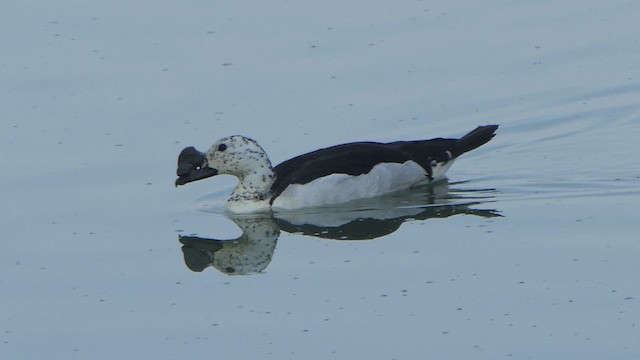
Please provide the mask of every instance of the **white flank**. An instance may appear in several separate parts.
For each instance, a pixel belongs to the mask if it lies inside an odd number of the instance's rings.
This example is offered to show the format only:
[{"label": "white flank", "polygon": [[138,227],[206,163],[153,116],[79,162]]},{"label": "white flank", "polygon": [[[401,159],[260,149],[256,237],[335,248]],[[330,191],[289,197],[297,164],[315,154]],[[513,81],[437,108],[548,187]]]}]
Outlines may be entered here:
[{"label": "white flank", "polygon": [[[280,209],[287,210],[341,203],[354,200],[378,196],[406,189],[412,186],[426,183],[429,180],[423,168],[413,161],[408,161],[402,164],[396,163],[382,163],[375,166],[369,173],[356,176],[344,174],[332,174],[312,181],[304,185],[292,184],[276,198],[272,206],[276,210]],[[443,166],[435,166],[439,176],[433,179],[438,179],[442,177],[453,161],[449,162]]]}]

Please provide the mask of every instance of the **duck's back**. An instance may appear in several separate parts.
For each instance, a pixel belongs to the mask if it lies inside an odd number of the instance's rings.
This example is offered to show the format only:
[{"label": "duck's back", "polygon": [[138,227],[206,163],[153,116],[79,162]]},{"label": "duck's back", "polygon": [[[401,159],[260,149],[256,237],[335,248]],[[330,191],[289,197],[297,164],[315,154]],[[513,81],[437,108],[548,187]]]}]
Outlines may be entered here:
[{"label": "duck's back", "polygon": [[[381,163],[403,163],[409,160],[417,161],[411,156],[418,151],[407,151],[407,147],[400,143],[355,142],[321,149],[287,160],[275,167],[276,180],[271,190],[277,195],[291,184],[306,184],[316,179],[335,174],[343,174],[356,176],[369,173],[373,167]],[[415,145],[406,143],[412,149]]]},{"label": "duck's back", "polygon": [[445,146],[448,141],[444,139],[438,139],[437,144],[424,141],[386,143],[365,142],[351,143],[318,150],[286,161],[275,167],[276,181],[272,187],[272,204],[274,208],[291,209],[341,203],[357,199],[379,196],[404,189],[432,180],[434,167],[438,167],[432,160],[436,160],[438,164],[451,163],[452,159]]},{"label": "duck's back", "polygon": [[[443,138],[413,141],[400,141],[388,143],[368,142],[357,142],[339,145],[321,149],[295,157],[275,166],[276,180],[271,188],[273,196],[271,201],[274,206],[286,200],[277,198],[282,196],[304,202],[304,206],[314,206],[309,202],[336,203],[351,199],[376,196],[403,189],[422,182],[436,180],[444,175],[454,159],[463,153],[476,148],[489,141],[494,135],[497,126],[490,125],[479,127],[459,139]],[[301,201],[300,197],[308,199]]]}]

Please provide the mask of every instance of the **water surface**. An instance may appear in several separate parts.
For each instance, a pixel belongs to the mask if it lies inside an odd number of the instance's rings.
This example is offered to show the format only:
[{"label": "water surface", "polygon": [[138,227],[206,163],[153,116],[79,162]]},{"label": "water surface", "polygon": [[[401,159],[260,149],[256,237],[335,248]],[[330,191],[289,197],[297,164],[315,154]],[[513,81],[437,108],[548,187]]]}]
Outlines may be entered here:
[{"label": "water surface", "polygon": [[[469,4],[354,2],[239,4],[128,4],[126,9],[108,5],[64,2],[53,4],[8,3],[3,11],[0,71],[3,112],[0,128],[3,249],[0,256],[0,357],[10,359],[216,358],[331,359],[501,358],[542,359],[636,359],[640,354],[639,226],[640,204],[640,83],[637,16],[640,6],[628,1],[509,4],[490,0]],[[275,163],[320,147],[358,140],[388,141],[462,135],[480,124],[501,124],[495,140],[455,161],[447,184],[342,207],[277,216],[229,218],[219,210],[234,179],[219,177],[174,189],[176,155],[188,144],[204,149],[220,137],[240,133],[258,139]]]}]

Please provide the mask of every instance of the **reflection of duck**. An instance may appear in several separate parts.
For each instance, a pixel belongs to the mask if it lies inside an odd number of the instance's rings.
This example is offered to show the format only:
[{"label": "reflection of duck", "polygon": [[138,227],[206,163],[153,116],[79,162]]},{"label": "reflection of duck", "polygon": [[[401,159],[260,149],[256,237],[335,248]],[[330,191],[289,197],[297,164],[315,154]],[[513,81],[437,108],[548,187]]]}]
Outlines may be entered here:
[{"label": "reflection of duck", "polygon": [[400,141],[389,143],[361,142],[344,144],[322,149],[295,157],[280,164],[274,168],[264,150],[254,140],[238,135],[224,138],[216,142],[205,154],[192,147],[185,148],[179,155],[176,186],[221,174],[237,176],[240,182],[227,202],[227,209],[234,213],[243,213],[265,211],[271,208],[288,210],[308,207],[342,203],[357,199],[369,198],[391,193],[441,179],[457,157],[486,143],[493,138],[497,124],[479,127],[458,139],[435,138],[430,140]]},{"label": "reflection of duck", "polygon": [[[447,203],[453,197],[448,197],[445,185],[438,188],[428,188],[426,194],[412,192],[415,198],[403,199],[404,207],[386,208],[366,205],[376,205],[370,203],[354,204],[349,208],[333,208],[329,210],[304,213],[284,213],[232,216],[228,217],[236,223],[243,233],[237,240],[221,240],[191,236],[181,236],[180,240],[186,264],[191,270],[200,272],[210,265],[228,275],[245,275],[263,271],[271,261],[280,230],[291,233],[296,233],[325,239],[346,240],[362,240],[373,239],[393,233],[406,221],[442,218],[463,214],[488,218],[501,216],[494,210],[473,208],[483,203],[482,199],[472,199],[466,202]],[[416,206],[418,198],[423,201],[421,206]],[[395,199],[386,199],[390,202]]]},{"label": "reflection of duck", "polygon": [[473,215],[484,217],[492,217],[501,216],[494,210],[473,209],[469,207],[480,203],[465,203],[467,204],[433,206],[422,208],[403,209],[395,214],[399,216],[392,218],[381,218],[369,217],[377,211],[367,211],[357,212],[362,216],[337,226],[324,225],[307,222],[299,223],[300,218],[296,218],[295,224],[291,219],[274,218],[275,222],[279,226],[281,230],[290,233],[298,233],[326,239],[347,240],[368,240],[384,236],[395,232],[405,221],[420,220],[424,220],[432,218],[445,218],[454,215],[462,214]]},{"label": "reflection of duck", "polygon": [[183,245],[182,249],[187,267],[195,272],[202,272],[207,266],[212,266],[224,273],[231,275],[245,275],[259,272],[266,268],[271,260],[280,231],[269,215],[258,215],[233,218],[232,219],[242,231],[242,235],[238,238],[233,240],[222,240],[202,238],[194,236],[181,236],[180,241]]}]

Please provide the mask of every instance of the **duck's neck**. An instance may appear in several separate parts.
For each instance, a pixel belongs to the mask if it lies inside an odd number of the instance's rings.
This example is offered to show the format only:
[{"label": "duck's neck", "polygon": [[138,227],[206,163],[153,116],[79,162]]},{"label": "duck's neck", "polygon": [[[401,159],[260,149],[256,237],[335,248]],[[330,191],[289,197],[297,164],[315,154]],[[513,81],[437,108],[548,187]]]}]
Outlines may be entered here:
[{"label": "duck's neck", "polygon": [[239,176],[239,183],[231,195],[227,203],[227,209],[235,213],[252,212],[263,210],[268,210],[270,206],[271,193],[271,189],[276,177],[270,164],[267,166],[261,167],[257,170],[250,173]]}]

